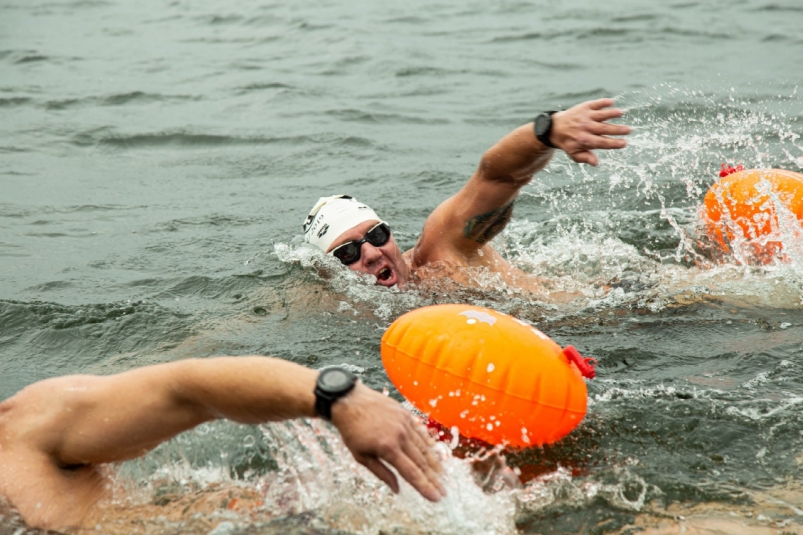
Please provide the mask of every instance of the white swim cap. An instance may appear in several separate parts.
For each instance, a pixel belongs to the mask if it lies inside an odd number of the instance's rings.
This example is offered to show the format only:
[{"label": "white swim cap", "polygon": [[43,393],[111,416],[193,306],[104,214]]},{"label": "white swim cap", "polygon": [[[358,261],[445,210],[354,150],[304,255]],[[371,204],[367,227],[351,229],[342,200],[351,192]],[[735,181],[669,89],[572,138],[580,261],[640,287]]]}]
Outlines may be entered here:
[{"label": "white swim cap", "polygon": [[326,252],[334,241],[344,232],[357,225],[366,221],[374,220],[381,221],[376,213],[368,206],[347,195],[335,195],[328,197],[321,197],[314,206],[305,221],[303,227],[305,241],[317,247]]}]

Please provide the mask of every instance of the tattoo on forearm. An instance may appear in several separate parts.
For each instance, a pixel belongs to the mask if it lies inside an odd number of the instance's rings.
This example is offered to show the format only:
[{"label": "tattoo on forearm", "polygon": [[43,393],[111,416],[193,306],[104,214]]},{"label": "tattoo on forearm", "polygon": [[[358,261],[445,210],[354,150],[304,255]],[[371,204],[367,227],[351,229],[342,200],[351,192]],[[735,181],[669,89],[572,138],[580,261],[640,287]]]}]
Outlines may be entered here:
[{"label": "tattoo on forearm", "polygon": [[486,213],[473,217],[467,221],[463,231],[465,237],[473,240],[482,245],[494,238],[507,224],[511,219],[513,211],[513,201],[508,204]]}]

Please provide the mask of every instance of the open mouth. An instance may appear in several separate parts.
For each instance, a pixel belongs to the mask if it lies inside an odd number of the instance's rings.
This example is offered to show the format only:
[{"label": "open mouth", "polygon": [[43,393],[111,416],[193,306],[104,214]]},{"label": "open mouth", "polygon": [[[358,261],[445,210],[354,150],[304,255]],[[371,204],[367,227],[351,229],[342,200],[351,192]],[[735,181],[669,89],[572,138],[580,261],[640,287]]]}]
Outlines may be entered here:
[{"label": "open mouth", "polygon": [[378,272],[376,276],[379,281],[385,281],[389,280],[392,275],[390,268],[386,267],[384,268],[383,268]]}]

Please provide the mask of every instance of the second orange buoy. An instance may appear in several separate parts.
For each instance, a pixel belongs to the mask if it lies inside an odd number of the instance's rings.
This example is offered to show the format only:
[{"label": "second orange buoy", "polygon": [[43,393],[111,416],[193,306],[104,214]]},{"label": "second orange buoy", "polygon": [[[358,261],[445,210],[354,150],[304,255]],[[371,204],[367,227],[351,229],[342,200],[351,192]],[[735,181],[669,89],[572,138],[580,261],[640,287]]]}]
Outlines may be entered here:
[{"label": "second orange buoy", "polygon": [[702,218],[706,233],[717,244],[727,252],[737,253],[751,263],[768,263],[783,253],[783,241],[800,237],[803,218],[803,174],[778,169],[752,170],[723,171],[723,176],[707,191],[702,209]]}]

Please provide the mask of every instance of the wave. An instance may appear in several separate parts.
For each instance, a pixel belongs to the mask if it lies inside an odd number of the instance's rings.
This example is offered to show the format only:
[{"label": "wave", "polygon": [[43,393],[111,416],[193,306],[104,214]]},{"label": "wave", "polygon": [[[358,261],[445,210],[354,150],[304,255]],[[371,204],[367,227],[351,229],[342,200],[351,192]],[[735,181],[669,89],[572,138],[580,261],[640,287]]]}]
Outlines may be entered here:
[{"label": "wave", "polygon": [[547,41],[564,37],[572,37],[576,36],[576,32],[572,31],[545,31],[543,32],[528,32],[523,34],[499,36],[490,39],[489,42],[494,43],[502,43],[537,40],[538,41],[542,40]]},{"label": "wave", "polygon": [[[145,301],[129,301],[80,305],[65,305],[44,301],[0,300],[0,372],[5,378],[0,384],[0,400],[9,396],[33,380],[82,371],[92,373],[121,371],[136,366],[160,361],[160,355],[192,334],[191,315],[179,309],[171,309]],[[48,285],[51,289],[66,283],[55,282]]]},{"label": "wave", "polygon": [[272,82],[268,83],[253,83],[236,88],[239,94],[245,94],[267,90],[274,90],[297,89],[294,86],[279,82]]},{"label": "wave", "polygon": [[72,136],[72,144],[79,146],[106,146],[122,149],[132,149],[162,147],[184,147],[195,148],[231,146],[270,145],[278,144],[292,146],[312,144],[327,144],[368,147],[374,146],[374,142],[366,138],[355,136],[344,136],[328,134],[321,134],[290,136],[242,136],[195,133],[182,130],[152,133],[132,134],[110,134],[110,128],[101,128],[79,133]]},{"label": "wave", "polygon": [[115,94],[107,96],[94,96],[70,99],[56,100],[48,101],[44,103],[44,108],[50,110],[59,110],[83,107],[110,106],[121,106],[131,104],[142,104],[158,102],[191,101],[201,100],[201,97],[188,95],[170,95],[147,93],[139,91],[132,91],[134,92]]},{"label": "wave", "polygon": [[30,54],[28,55],[24,55],[13,62],[16,64],[23,64],[37,62],[43,62],[51,60],[51,57],[43,55],[37,54]]},{"label": "wave", "polygon": [[21,106],[29,103],[33,101],[33,99],[26,97],[10,97],[8,98],[0,98],[0,108],[8,108]]},{"label": "wave", "polygon": [[386,113],[379,113],[353,109],[328,110],[325,114],[334,117],[342,121],[365,123],[388,124],[447,124],[451,121],[443,118],[435,118],[428,116],[416,116]]},{"label": "wave", "polygon": [[97,107],[120,106],[140,104],[163,103],[201,100],[201,97],[189,95],[172,95],[148,93],[137,91],[122,93],[105,96],[94,96],[42,101],[29,97],[14,97],[0,98],[0,108],[10,108],[27,106],[40,107],[46,110],[61,110]]},{"label": "wave", "polygon": [[726,32],[712,32],[708,30],[696,30],[683,27],[665,26],[661,28],[640,29],[625,27],[614,28],[610,27],[601,27],[579,30],[526,32],[521,34],[498,36],[490,39],[490,43],[513,43],[523,41],[543,41],[547,42],[560,39],[581,41],[588,40],[595,40],[619,42],[629,44],[645,41],[651,41],[666,39],[679,36],[686,37],[704,38],[709,41],[733,40],[734,36]]},{"label": "wave", "polygon": [[[87,305],[62,305],[57,303],[40,301],[28,301],[0,300],[0,330],[13,330],[21,327],[30,328],[46,328],[56,330],[62,330],[111,322],[126,316],[135,316],[139,314],[141,318],[159,316],[170,316],[181,317],[186,315],[165,309],[158,305],[149,303],[145,301],[91,304]],[[47,283],[48,287],[59,286],[70,283]]]},{"label": "wave", "polygon": [[21,218],[55,214],[89,213],[100,212],[110,212],[140,210],[147,207],[141,205],[123,205],[101,204],[65,205],[41,205],[34,208],[30,207],[24,207],[16,204],[4,203],[0,203],[0,217]]},{"label": "wave", "polygon": [[768,4],[758,7],[753,11],[762,12],[803,12],[803,6],[795,5],[790,3],[786,4]]}]

